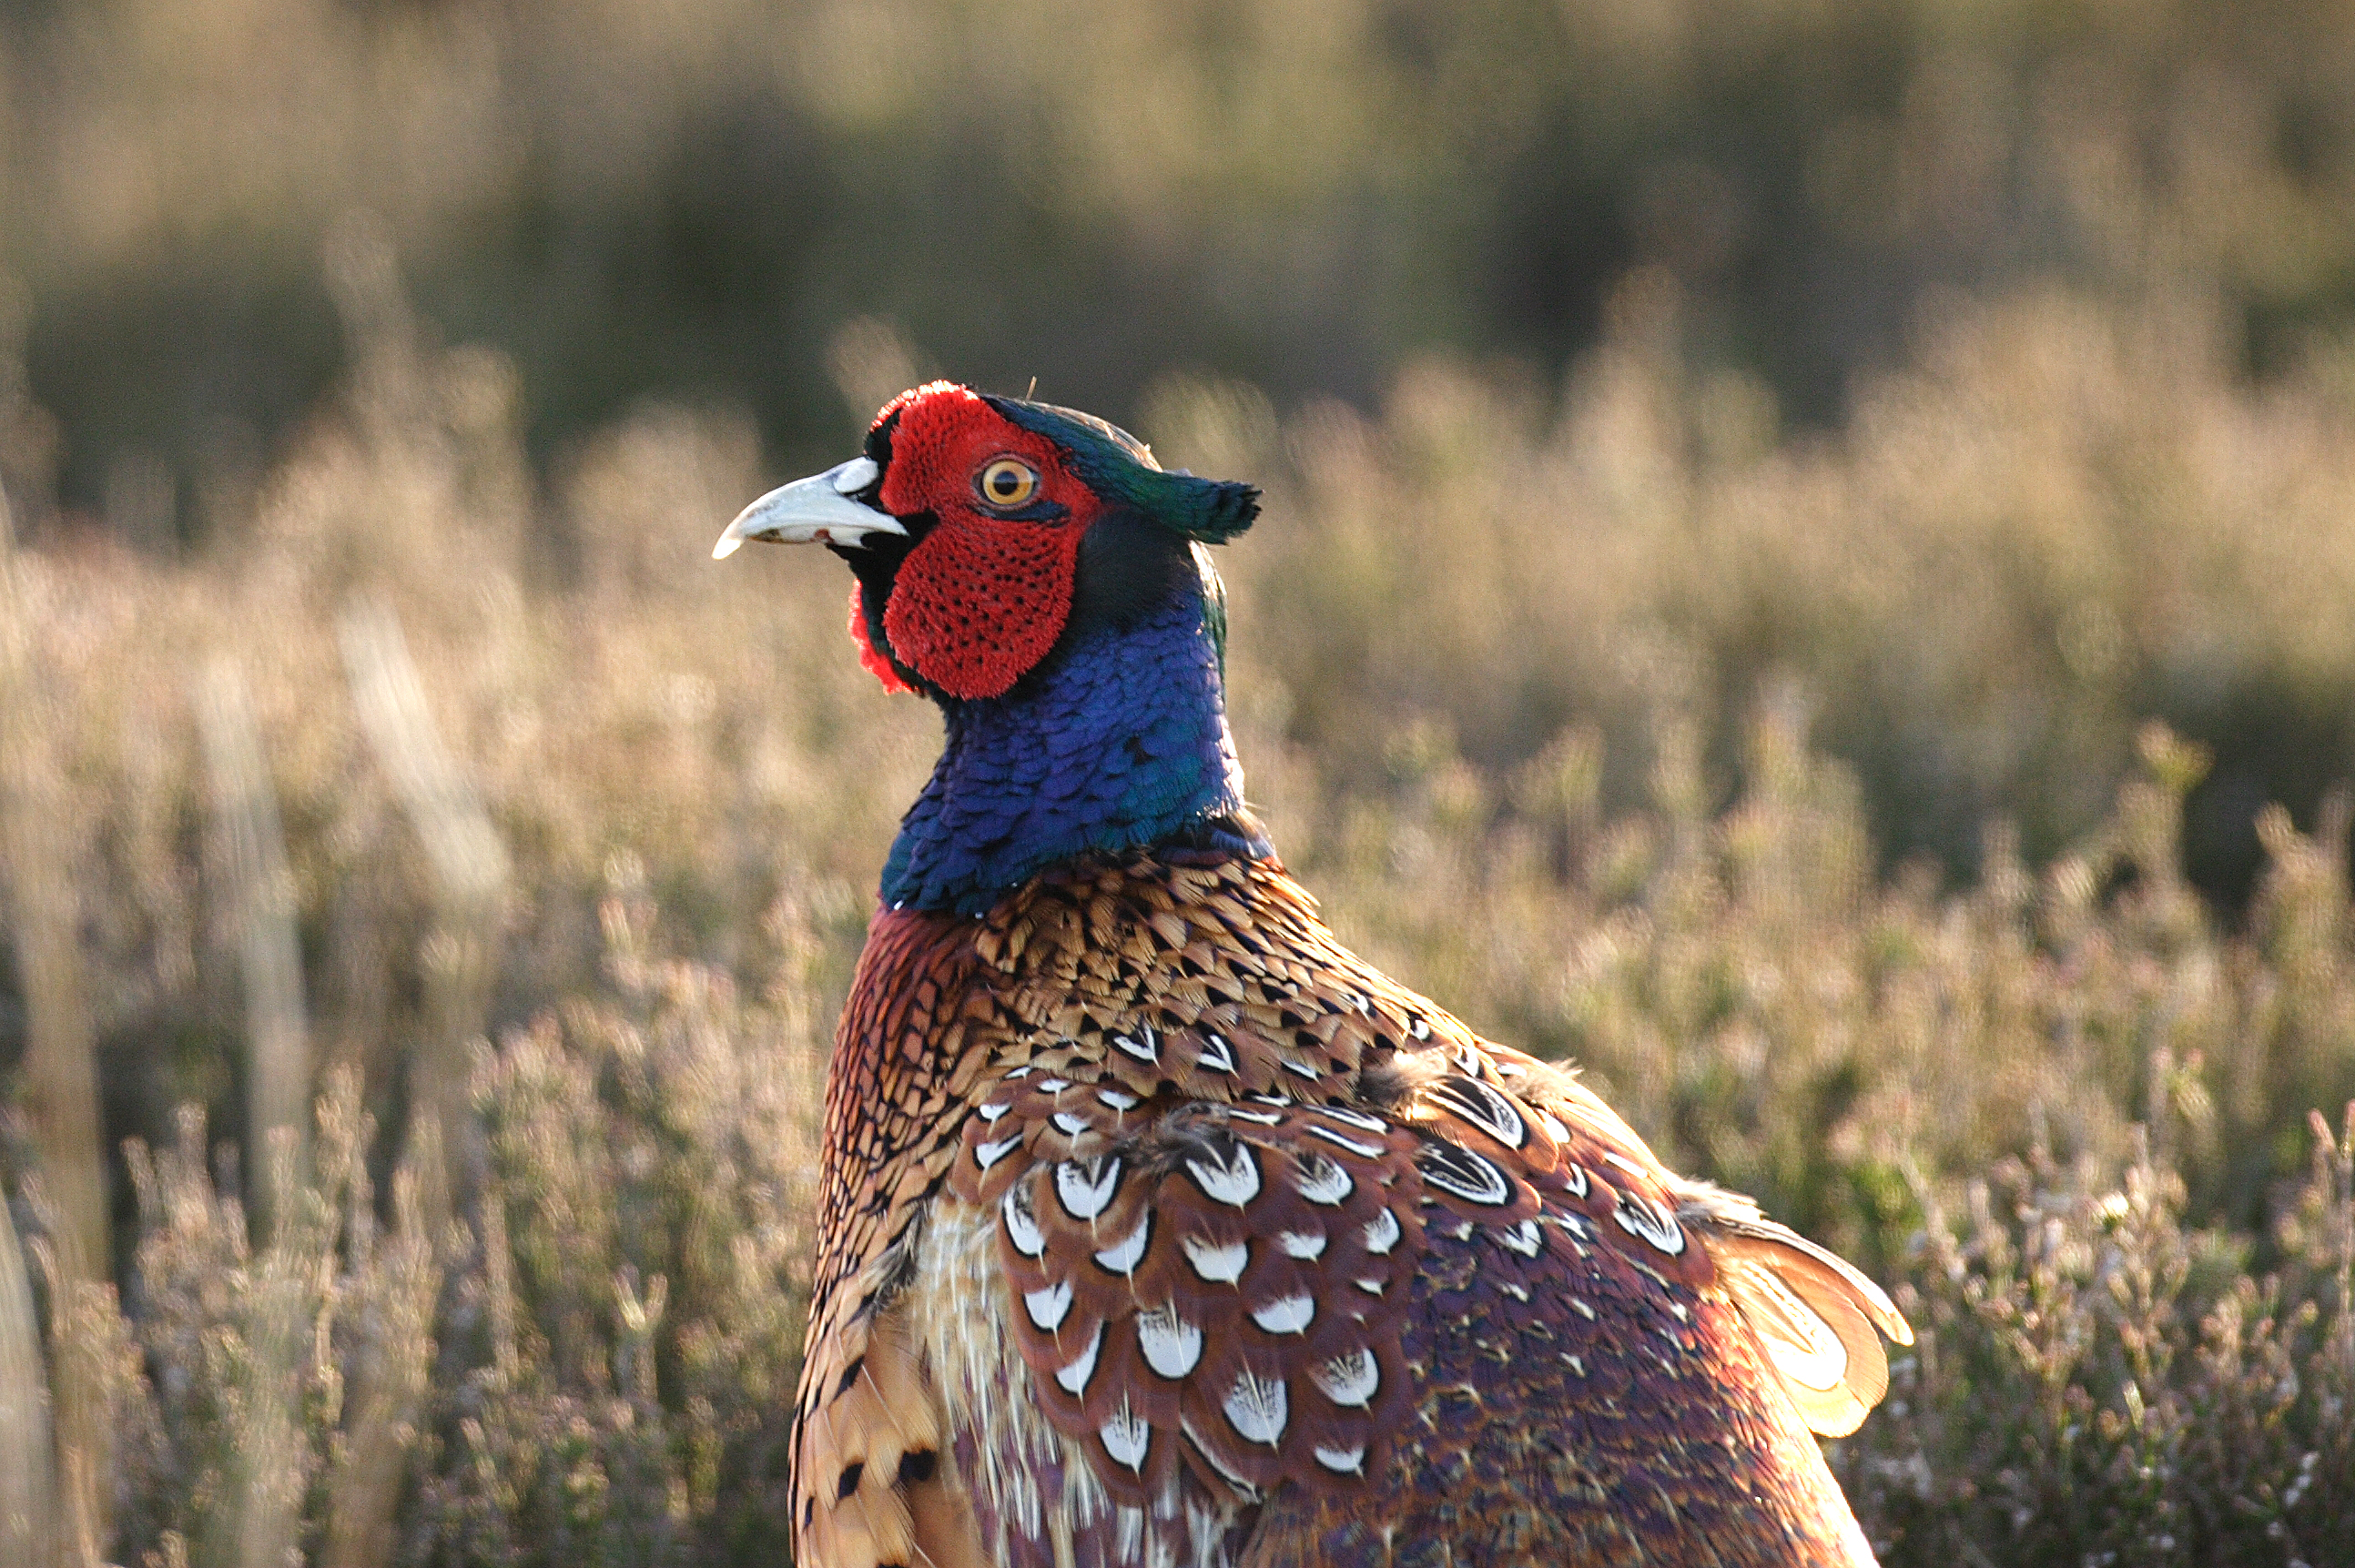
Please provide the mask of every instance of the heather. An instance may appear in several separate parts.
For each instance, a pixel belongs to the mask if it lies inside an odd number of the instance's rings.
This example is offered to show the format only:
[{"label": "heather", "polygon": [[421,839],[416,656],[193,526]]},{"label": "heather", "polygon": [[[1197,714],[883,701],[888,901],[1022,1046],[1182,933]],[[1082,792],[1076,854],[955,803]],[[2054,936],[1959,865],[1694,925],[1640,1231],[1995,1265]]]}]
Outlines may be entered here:
[{"label": "heather", "polygon": [[[1983,660],[2013,658],[2015,693],[2075,705],[2057,745],[2131,723],[2135,689],[2019,669],[2018,606],[1959,573],[2074,573],[2131,663],[2163,659],[2169,614],[2232,618],[2261,657],[2343,679],[2336,630],[2296,609],[2329,591],[2335,482],[2303,460],[2348,418],[2323,374],[2255,397],[2233,382],[2196,319],[2128,323],[2051,293],[1957,315],[1926,368],[1890,377],[1844,440],[1727,451],[1700,438],[1657,312],[1573,366],[1559,412],[1444,361],[1418,366],[1368,415],[1324,405],[1287,422],[1241,386],[1168,383],[1151,426],[1173,459],[1269,479],[1268,519],[1231,551],[1240,744],[1279,842],[1343,934],[1497,1034],[1575,1059],[1674,1161],[1742,1187],[1889,1279],[1923,1331],[1882,1412],[1835,1457],[1891,1561],[2355,1561],[2355,1324],[2348,1306],[2355,1005],[2343,794],[2307,830],[2276,808],[2258,820],[2267,863],[2245,913],[2220,912],[2184,880],[2181,812],[2211,758],[2154,719],[2131,729],[2126,775],[2059,851],[2034,858],[1998,815],[1971,875],[1881,859],[1856,775],[1823,741],[1887,715],[1913,733],[1964,733],[1952,693]],[[419,345],[382,255],[338,253],[362,371],[240,528],[168,563],[86,537],[14,551],[7,683],[15,1070],[6,1168],[26,1273],[0,1279],[1,1363],[27,1463],[12,1519],[111,1562],[758,1561],[779,1551],[783,1414],[796,1360],[818,1075],[892,817],[925,767],[932,721],[857,669],[827,562],[780,553],[709,564],[709,537],[760,478],[741,421],[649,408],[543,491],[518,452],[499,363]],[[2116,462],[2141,461],[2174,487],[2175,534],[2124,549],[2100,503]],[[1718,709],[1765,604],[1796,629],[1734,715]],[[905,351],[875,327],[846,334],[836,359],[855,399]],[[1968,508],[1977,549],[1919,522]],[[2232,474],[2238,525],[2197,503]]]},{"label": "heather", "polygon": [[[1339,935],[1495,1038],[1575,1062],[1671,1164],[1741,1189],[1886,1281],[1918,1330],[1881,1411],[1830,1456],[1888,1563],[2355,1563],[2355,339],[2348,336],[2344,21],[2328,9],[1742,7],[1717,26],[1681,7],[1237,7],[1231,32],[1183,8],[1097,7],[1085,27],[962,6],[755,8],[697,0],[653,29],[637,6],[19,6],[0,16],[0,198],[63,215],[1,238],[0,620],[0,1563],[779,1563],[822,1068],[893,823],[929,767],[937,721],[861,673],[844,629],[845,574],[816,551],[708,552],[744,499],[845,453],[880,398],[938,369],[1101,407],[1179,464],[1264,485],[1263,520],[1220,557],[1232,591],[1231,708],[1254,802]],[[253,278],[293,291],[299,376],[217,357]],[[789,214],[741,245],[801,268],[687,243],[739,210]],[[979,253],[947,282],[943,235]]]}]

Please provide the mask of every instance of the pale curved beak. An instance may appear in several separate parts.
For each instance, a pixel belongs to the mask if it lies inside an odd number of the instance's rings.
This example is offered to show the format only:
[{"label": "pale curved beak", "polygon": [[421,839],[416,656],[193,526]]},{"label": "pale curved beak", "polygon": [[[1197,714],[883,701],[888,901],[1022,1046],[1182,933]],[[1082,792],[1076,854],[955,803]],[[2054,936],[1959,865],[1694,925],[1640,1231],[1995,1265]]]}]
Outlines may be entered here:
[{"label": "pale curved beak", "polygon": [[815,475],[774,489],[748,505],[721,534],[713,550],[713,559],[724,559],[737,551],[745,541],[855,545],[869,534],[906,535],[906,530],[894,516],[850,498],[874,482],[879,471],[873,460],[861,456]]}]

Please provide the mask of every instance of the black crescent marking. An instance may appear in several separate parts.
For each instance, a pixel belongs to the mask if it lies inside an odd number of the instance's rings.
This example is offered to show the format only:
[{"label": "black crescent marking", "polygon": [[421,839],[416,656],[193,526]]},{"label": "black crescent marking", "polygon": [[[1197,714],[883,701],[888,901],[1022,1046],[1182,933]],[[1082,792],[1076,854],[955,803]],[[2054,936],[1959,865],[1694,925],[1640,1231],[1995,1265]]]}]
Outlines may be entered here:
[{"label": "black crescent marking", "polygon": [[1261,1379],[1247,1367],[1238,1371],[1233,1383],[1220,1405],[1230,1429],[1248,1443],[1277,1448],[1289,1424],[1289,1393],[1287,1382],[1281,1378]]},{"label": "black crescent marking", "polygon": [[1044,1256],[1046,1239],[1032,1209],[1027,1183],[1018,1182],[1007,1191],[1001,1203],[1004,1226],[1010,1244],[1024,1256],[1035,1259]]},{"label": "black crescent marking", "polygon": [[1196,1186],[1211,1201],[1242,1210],[1259,1192],[1263,1184],[1260,1170],[1249,1146],[1226,1137],[1205,1150],[1210,1156],[1208,1162],[1188,1158],[1182,1164]]},{"label": "black crescent marking", "polygon": [[1325,1127],[1312,1125],[1305,1129],[1308,1134],[1317,1137],[1359,1157],[1370,1160],[1378,1158],[1385,1152],[1383,1146],[1368,1144]]},{"label": "black crescent marking", "polygon": [[1086,1344],[1073,1359],[1053,1374],[1056,1383],[1075,1398],[1082,1398],[1097,1367],[1105,1332],[1105,1322],[1099,1318]]},{"label": "black crescent marking", "polygon": [[1370,1408],[1382,1383],[1379,1362],[1373,1351],[1360,1347],[1309,1368],[1311,1381],[1335,1405],[1363,1410]]},{"label": "black crescent marking", "polygon": [[1132,1277],[1150,1245],[1154,1221],[1154,1211],[1149,1207],[1143,1207],[1136,1225],[1124,1239],[1093,1253],[1092,1259],[1096,1266],[1115,1276]]},{"label": "black crescent marking", "polygon": [[1437,1082],[1428,1092],[1428,1097],[1465,1122],[1487,1134],[1507,1148],[1518,1150],[1525,1147],[1529,1138],[1526,1120],[1508,1097],[1489,1085],[1471,1077],[1448,1076]]},{"label": "black crescent marking", "polygon": [[1327,1207],[1337,1206],[1345,1202],[1356,1189],[1356,1181],[1340,1163],[1322,1154],[1312,1152],[1300,1157],[1293,1179],[1294,1189],[1309,1202]]},{"label": "black crescent marking", "polygon": [[1065,1160],[1054,1167],[1055,1190],[1059,1204],[1075,1221],[1090,1224],[1108,1209],[1118,1192],[1124,1166],[1121,1157],[1099,1156],[1085,1161]]},{"label": "black crescent marking", "polygon": [[1361,1443],[1344,1448],[1334,1448],[1319,1444],[1313,1448],[1314,1457],[1321,1467],[1336,1475],[1347,1475],[1363,1478],[1366,1446]]},{"label": "black crescent marking", "polygon": [[1386,1134],[1391,1125],[1380,1117],[1338,1106],[1318,1106],[1311,1107],[1316,1114],[1337,1120],[1363,1130]]},{"label": "black crescent marking", "polygon": [[1258,1503],[1263,1496],[1262,1489],[1246,1479],[1223,1462],[1217,1453],[1195,1430],[1189,1419],[1180,1416],[1180,1432],[1192,1451],[1223,1479],[1240,1500],[1248,1503]]},{"label": "black crescent marking", "polygon": [[1582,1241],[1594,1240],[1594,1232],[1591,1224],[1582,1216],[1574,1213],[1565,1213],[1549,1215],[1552,1222],[1572,1236]]},{"label": "black crescent marking", "polygon": [[1416,1163],[1428,1182],[1465,1201],[1482,1206],[1504,1206],[1511,1201],[1514,1188],[1501,1169],[1485,1157],[1444,1141],[1428,1141],[1416,1154]]},{"label": "black crescent marking", "polygon": [[1149,1424],[1133,1413],[1128,1401],[1124,1394],[1120,1407],[1099,1429],[1099,1436],[1108,1455],[1117,1463],[1135,1474],[1142,1475],[1152,1433]]},{"label": "black crescent marking", "polygon": [[1622,1228],[1668,1255],[1679,1255],[1685,1249],[1687,1238],[1674,1217],[1639,1195],[1629,1192],[1622,1192],[1613,1215]]}]

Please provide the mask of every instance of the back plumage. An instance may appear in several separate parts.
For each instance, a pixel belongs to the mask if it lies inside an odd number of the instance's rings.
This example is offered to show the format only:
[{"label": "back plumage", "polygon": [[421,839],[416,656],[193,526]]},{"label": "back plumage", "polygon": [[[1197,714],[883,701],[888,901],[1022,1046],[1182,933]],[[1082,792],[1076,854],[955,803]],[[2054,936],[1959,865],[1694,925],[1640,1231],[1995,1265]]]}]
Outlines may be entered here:
[{"label": "back plumage", "polygon": [[797,1415],[793,1487],[796,1561],[818,1568],[940,1564],[1869,1563],[1871,1556],[1810,1435],[1850,1432],[1887,1386],[1881,1335],[1911,1341],[1903,1319],[1870,1280],[1732,1193],[1676,1176],[1573,1075],[1491,1043],[1340,947],[1246,812],[1222,708],[1223,612],[1201,544],[1240,532],[1256,503],[1247,488],[1161,473],[1134,440],[1086,417],[935,385],[887,406],[862,459],[755,503],[723,540],[821,535],[855,567],[854,628],[869,665],[940,703],[949,729],[943,762],[895,844],[828,1077],[818,1261]]}]

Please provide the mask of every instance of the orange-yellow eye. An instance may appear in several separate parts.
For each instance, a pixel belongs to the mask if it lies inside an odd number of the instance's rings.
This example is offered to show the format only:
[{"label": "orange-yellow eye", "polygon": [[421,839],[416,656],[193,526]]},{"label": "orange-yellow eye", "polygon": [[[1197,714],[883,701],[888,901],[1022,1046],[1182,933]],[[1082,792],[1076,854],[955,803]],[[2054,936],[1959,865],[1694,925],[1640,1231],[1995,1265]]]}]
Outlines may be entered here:
[{"label": "orange-yellow eye", "polygon": [[1037,471],[1022,461],[1009,456],[1001,456],[990,461],[982,471],[978,480],[981,495],[991,506],[1001,508],[1018,508],[1029,503],[1039,493],[1040,482]]}]

